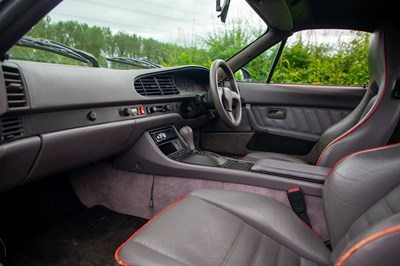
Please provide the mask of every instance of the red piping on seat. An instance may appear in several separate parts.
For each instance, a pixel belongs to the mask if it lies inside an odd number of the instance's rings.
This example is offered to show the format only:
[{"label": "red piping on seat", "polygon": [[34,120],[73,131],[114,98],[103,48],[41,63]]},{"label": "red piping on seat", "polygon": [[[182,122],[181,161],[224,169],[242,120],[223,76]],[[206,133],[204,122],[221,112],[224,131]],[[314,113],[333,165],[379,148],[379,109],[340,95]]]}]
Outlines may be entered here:
[{"label": "red piping on seat", "polygon": [[383,45],[384,49],[384,79],[383,84],[382,95],[379,99],[373,110],[369,112],[367,116],[361,121],[359,122],[349,130],[347,131],[343,134],[335,139],[327,145],[319,157],[316,164],[318,166],[320,163],[322,157],[327,150],[333,145],[344,138],[352,133],[366,123],[370,118],[376,111],[380,105],[384,97],[386,92],[387,78],[387,73],[386,50],[385,31],[384,34],[384,41]]},{"label": "red piping on seat", "polygon": [[371,151],[382,149],[389,147],[395,146],[400,144],[400,142],[396,142],[398,143],[395,143],[387,145],[376,147],[363,150],[352,153],[346,156],[337,162],[335,164],[330,170],[327,175],[325,179],[327,179],[336,167],[344,161],[350,157],[355,155]]},{"label": "red piping on seat", "polygon": [[346,261],[351,256],[366,245],[372,242],[373,241],[383,237],[390,234],[395,233],[400,231],[400,225],[395,225],[397,226],[390,227],[388,228],[371,235],[364,239],[360,241],[349,249],[341,258],[337,261],[336,266],[342,266]]},{"label": "red piping on seat", "polygon": [[324,239],[310,226],[302,220],[300,219],[304,225],[308,227],[320,240],[324,241]]},{"label": "red piping on seat", "polygon": [[133,234],[122,244],[119,247],[116,251],[115,254],[115,259],[118,264],[124,266],[128,266],[130,265],[120,259],[118,254],[119,252],[126,243],[127,243],[135,236],[153,221],[162,214],[166,211],[172,207],[187,196],[189,194],[185,194],[185,195],[178,199],[174,202],[169,205],[162,210],[145,224]]}]

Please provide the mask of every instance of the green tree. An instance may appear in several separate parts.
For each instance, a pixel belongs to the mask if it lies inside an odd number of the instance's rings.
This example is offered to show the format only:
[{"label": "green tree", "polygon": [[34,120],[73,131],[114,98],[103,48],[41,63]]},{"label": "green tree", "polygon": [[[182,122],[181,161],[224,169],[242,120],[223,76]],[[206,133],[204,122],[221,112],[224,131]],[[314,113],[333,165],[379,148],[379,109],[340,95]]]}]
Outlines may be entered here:
[{"label": "green tree", "polygon": [[[69,21],[52,23],[50,17],[46,17],[29,31],[28,36],[53,40],[93,54],[103,67],[122,68],[135,68],[129,66],[108,62],[105,58],[112,57],[122,57],[143,58],[163,66],[190,65],[194,64],[209,67],[214,59],[221,58],[227,60],[262,34],[265,28],[251,25],[244,19],[233,19],[223,26],[216,26],[209,32],[203,36],[199,36],[181,33],[179,39],[174,43],[166,43],[150,38],[146,38],[124,32],[112,33],[111,28],[93,26],[75,21]],[[357,85],[368,83],[367,56],[370,35],[362,32],[352,32],[350,41],[344,41],[340,35],[336,44],[318,43],[313,31],[299,34],[288,42],[281,57],[271,82],[282,83],[336,84]],[[11,58],[65,64],[86,65],[80,62],[44,51],[19,47],[14,47],[9,52]],[[264,82],[269,72],[278,48],[279,43],[245,65],[256,82]]]}]

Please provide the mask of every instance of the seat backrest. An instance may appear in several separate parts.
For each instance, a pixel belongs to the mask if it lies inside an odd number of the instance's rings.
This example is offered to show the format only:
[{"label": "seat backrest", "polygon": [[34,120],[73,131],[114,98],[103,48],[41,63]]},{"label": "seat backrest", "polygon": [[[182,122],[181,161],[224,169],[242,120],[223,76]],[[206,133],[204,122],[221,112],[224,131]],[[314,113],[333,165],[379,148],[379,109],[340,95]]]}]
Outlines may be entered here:
[{"label": "seat backrest", "polygon": [[388,141],[395,128],[400,116],[400,99],[396,99],[393,95],[396,86],[400,87],[400,27],[398,21],[390,21],[374,32],[372,36],[368,54],[370,83],[365,95],[357,107],[346,117],[323,132],[317,145],[317,149],[319,156],[317,164],[326,167],[331,167],[339,160],[347,155],[360,150],[385,145]]},{"label": "seat backrest", "polygon": [[332,169],[324,185],[323,196],[325,216],[333,249],[331,258],[333,263],[337,265],[392,265],[395,260],[400,266],[400,144],[371,149],[353,154],[344,159]]}]

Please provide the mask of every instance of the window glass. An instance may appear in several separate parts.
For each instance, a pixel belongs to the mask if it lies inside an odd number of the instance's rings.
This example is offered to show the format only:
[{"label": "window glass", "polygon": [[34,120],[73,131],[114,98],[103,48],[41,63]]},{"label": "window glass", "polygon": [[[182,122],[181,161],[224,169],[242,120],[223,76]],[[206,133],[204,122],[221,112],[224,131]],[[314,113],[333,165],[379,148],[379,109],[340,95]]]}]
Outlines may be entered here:
[{"label": "window glass", "polygon": [[362,86],[368,83],[368,50],[370,39],[370,34],[364,32],[336,30],[309,30],[296,33],[289,38],[270,82],[272,83],[312,84],[347,85]]},{"label": "window glass", "polygon": [[[254,59],[244,66],[244,69],[250,73],[252,82],[265,82],[266,79],[273,63],[279,48],[280,42],[274,46],[263,53],[259,56]],[[250,81],[245,79],[241,69],[235,73],[238,81]]]},{"label": "window glass", "polygon": [[[290,37],[287,41],[272,77],[271,83],[306,84],[320,84],[339,85],[362,86],[368,83],[368,60],[367,56],[370,39],[370,33],[341,30],[308,30],[296,33]],[[244,73],[240,70],[236,72],[236,76],[239,81],[265,82],[269,74],[279,48],[280,42],[254,59],[243,67],[251,74],[251,79],[245,77]]]},{"label": "window glass", "polygon": [[[239,0],[231,0],[226,23],[222,23],[216,11],[216,0],[165,0],[161,2],[154,0],[64,0],[42,20],[28,32],[26,36],[55,41],[89,53],[96,57],[102,67],[137,69],[135,68],[149,68],[151,63],[162,67],[192,64],[209,67],[214,59],[221,58],[227,60],[257,38],[267,30],[267,26],[245,1]],[[67,64],[82,64],[82,62],[76,61],[51,53],[30,48],[16,46],[9,51],[10,58],[15,59]],[[120,57],[125,58],[119,62],[110,61],[106,59]],[[124,64],[126,58],[132,59],[130,64]],[[222,5],[227,1],[221,1]]]}]

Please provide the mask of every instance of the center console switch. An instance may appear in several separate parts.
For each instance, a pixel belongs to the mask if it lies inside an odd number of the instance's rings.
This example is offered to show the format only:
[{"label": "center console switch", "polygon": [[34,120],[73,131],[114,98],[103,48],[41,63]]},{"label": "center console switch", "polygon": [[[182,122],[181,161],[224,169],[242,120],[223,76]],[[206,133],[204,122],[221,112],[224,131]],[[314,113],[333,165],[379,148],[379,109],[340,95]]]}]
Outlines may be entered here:
[{"label": "center console switch", "polygon": [[185,142],[183,141],[174,127],[169,127],[167,128],[161,129],[149,132],[152,138],[160,150],[167,156],[173,159],[179,158],[186,154],[191,153],[187,146]]}]

